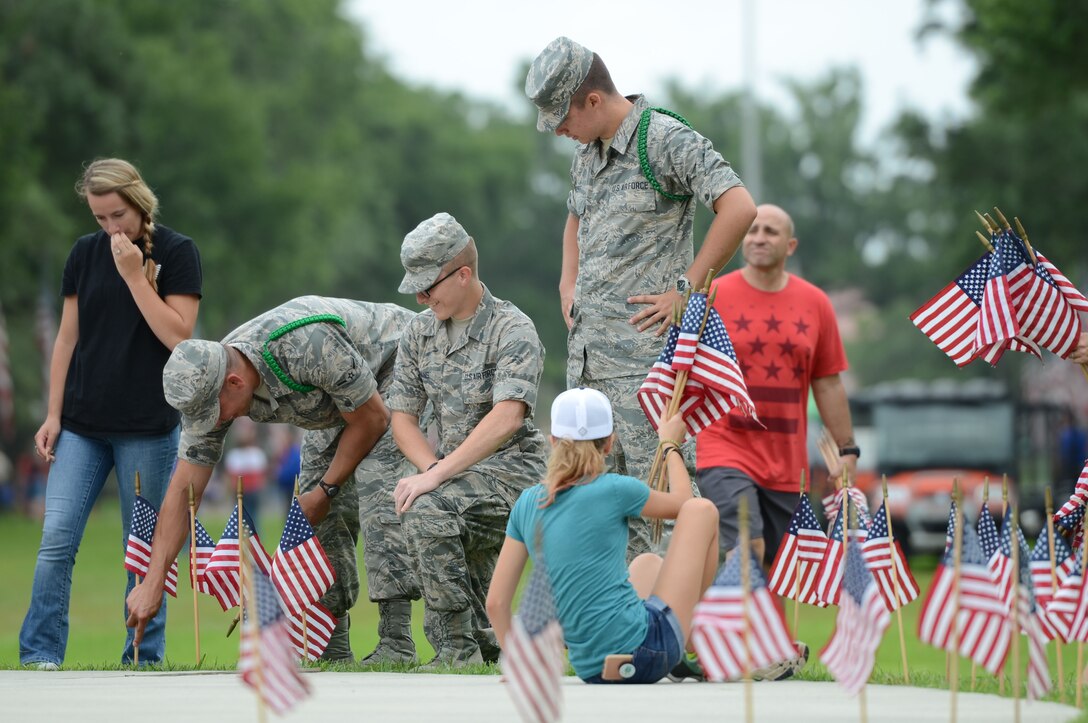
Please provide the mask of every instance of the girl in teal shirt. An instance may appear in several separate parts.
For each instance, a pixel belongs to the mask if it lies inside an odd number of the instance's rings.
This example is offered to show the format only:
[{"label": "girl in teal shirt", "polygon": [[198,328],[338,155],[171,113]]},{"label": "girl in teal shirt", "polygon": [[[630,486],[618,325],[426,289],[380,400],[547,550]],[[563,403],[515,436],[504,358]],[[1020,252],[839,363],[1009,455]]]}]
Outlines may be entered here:
[{"label": "girl in teal shirt", "polygon": [[[678,445],[685,428],[680,414],[662,423],[658,429],[670,482],[668,493],[650,490],[644,481],[605,472],[605,457],[611,451],[613,426],[611,405],[601,392],[580,387],[560,394],[552,404],[552,450],[544,482],[523,492],[512,510],[487,600],[488,613],[501,645],[510,626],[512,599],[527,560],[544,557],[571,663],[577,675],[587,682],[657,682],[679,662],[687,643],[694,607],[712,581],[718,562],[718,511],[711,501],[692,497],[689,477]],[[641,516],[677,520],[665,559],[653,554],[642,554],[625,567],[629,517]],[[631,655],[630,664],[604,675],[605,657],[612,655]]]}]

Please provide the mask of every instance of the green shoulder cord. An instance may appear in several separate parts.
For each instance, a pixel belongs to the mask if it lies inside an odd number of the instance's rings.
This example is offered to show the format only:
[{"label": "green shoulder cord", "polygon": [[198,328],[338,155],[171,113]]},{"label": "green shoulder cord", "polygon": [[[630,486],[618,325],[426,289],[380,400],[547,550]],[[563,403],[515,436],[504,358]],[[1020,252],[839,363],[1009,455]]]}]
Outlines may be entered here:
[{"label": "green shoulder cord", "polygon": [[684,201],[693,197],[689,194],[673,194],[664,190],[656,178],[649,162],[647,151],[647,136],[651,115],[654,111],[664,114],[673,118],[690,128],[691,124],[684,118],[676,113],[660,107],[652,107],[644,110],[641,115],[637,132],[637,145],[640,166],[644,176],[655,190],[666,198],[676,201]]},{"label": "green shoulder cord", "polygon": [[335,323],[346,327],[346,323],[341,317],[331,314],[318,314],[293,321],[273,331],[265,343],[261,353],[264,360],[279,380],[287,387],[297,392],[306,393],[313,391],[316,387],[296,382],[282,369],[269,350],[269,343],[298,328],[309,324],[320,323]]}]

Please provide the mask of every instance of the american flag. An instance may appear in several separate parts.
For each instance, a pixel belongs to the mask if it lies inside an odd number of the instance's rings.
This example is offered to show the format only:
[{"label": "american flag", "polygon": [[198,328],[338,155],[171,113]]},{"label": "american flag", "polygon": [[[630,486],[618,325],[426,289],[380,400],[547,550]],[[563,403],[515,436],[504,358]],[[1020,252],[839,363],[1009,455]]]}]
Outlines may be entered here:
[{"label": "american flag", "polygon": [[845,494],[849,494],[862,526],[866,528],[870,527],[870,520],[868,500],[864,492],[856,487],[849,487],[844,494],[843,488],[833,491],[821,499],[826,519],[834,519],[837,515]]},{"label": "american flag", "polygon": [[747,612],[743,602],[741,554],[732,554],[694,610],[691,631],[691,642],[708,678],[714,682],[740,678],[745,672],[788,660],[797,655],[797,650],[787,629],[783,614],[767,586],[759,565],[749,557],[749,592]]},{"label": "american flag", "polygon": [[557,618],[554,596],[543,559],[538,556],[523,594],[518,612],[513,618],[503,646],[500,662],[510,696],[523,721],[530,723],[548,723],[559,720],[562,712],[562,695],[560,683],[565,667],[563,633]]},{"label": "american flag", "polygon": [[[660,420],[667,412],[673,393],[677,375],[672,366],[680,330],[675,324],[670,327],[664,348],[637,393],[639,403],[651,424],[655,429],[659,426]],[[732,405],[725,394],[689,378],[682,392],[679,410],[684,418],[689,434],[694,435],[710,424],[726,415]]]},{"label": "american flag", "polygon": [[1010,627],[1007,613],[982,554],[975,531],[968,525],[963,525],[959,588],[958,592],[959,604],[957,609],[954,597],[955,562],[953,550],[946,554],[934,577],[919,618],[919,638],[922,642],[950,651],[954,650],[953,636],[958,633],[960,654],[972,658],[993,675],[1003,667],[1008,652]]},{"label": "american flag", "polygon": [[265,573],[253,573],[254,600],[248,601],[243,627],[238,667],[244,682],[255,690],[262,700],[275,712],[280,715],[290,711],[298,702],[310,694],[309,687],[298,669],[298,657],[289,635],[288,622],[280,606],[277,592]]},{"label": "american flag", "polygon": [[987,564],[1006,612],[1010,611],[1012,604],[1012,546],[1011,529],[1013,525],[1012,510],[1011,506],[1006,509],[1001,532],[998,536],[999,543],[997,549],[990,556]]},{"label": "american flag", "polygon": [[743,374],[739,366],[732,342],[717,309],[711,308],[697,350],[689,375],[690,382],[703,384],[709,390],[715,390],[725,395],[730,402],[723,413],[734,407],[739,408],[745,415],[756,418],[755,407],[749,396]]},{"label": "american flag", "polygon": [[[145,498],[136,494],[133,510],[132,523],[125,550],[124,568],[137,575],[146,576],[151,558],[152,541],[157,520],[157,512]],[[177,563],[175,559],[165,577],[164,587],[167,592],[177,598]]]},{"label": "american flag", "polygon": [[1014,303],[1021,337],[1030,340],[1064,358],[1072,352],[1078,341],[1082,329],[1077,309],[1084,310],[1084,303],[1079,300],[1076,307],[1072,304],[1067,292],[1084,299],[1071,284],[1065,289],[1061,288],[1047,267],[1056,269],[1053,264],[1031,263],[1024,243],[1015,233],[1005,232],[1006,241],[1022,259],[1016,274],[1009,277],[1010,290]]},{"label": "american flag", "polygon": [[1035,248],[1035,254],[1039,263],[1061,291],[1069,305],[1079,312],[1088,312],[1088,300],[1053,263],[1048,260],[1039,250]]},{"label": "american flag", "polygon": [[989,254],[984,254],[950,284],[910,315],[911,322],[959,366],[964,366],[972,361],[976,356],[975,334],[985,285],[989,268]]},{"label": "american flag", "polygon": [[821,528],[807,495],[801,495],[770,570],[769,588],[778,595],[804,603],[825,607],[826,603],[820,600],[816,592],[816,584],[828,538]]},{"label": "american flag", "polygon": [[291,641],[299,657],[303,656],[303,642],[305,638],[306,656],[309,660],[318,660],[322,655],[328,644],[338,620],[330,611],[319,602],[312,605],[306,612],[305,626],[302,615],[287,615]]},{"label": "american flag", "polygon": [[328,558],[296,498],[290,506],[281,539],[271,566],[271,579],[279,592],[286,612],[293,615],[299,615],[327,592],[335,578],[335,573]]},{"label": "american flag", "polygon": [[[211,593],[217,598],[224,611],[241,603],[239,567],[240,559],[238,509],[236,505],[224,532],[211,556],[205,569],[205,577],[211,589]],[[248,512],[242,511],[250,546],[249,553],[254,561],[254,565],[262,573],[268,576],[270,569],[270,560],[260,541]]]},{"label": "american flag", "polygon": [[1021,631],[1027,638],[1029,658],[1028,669],[1028,696],[1032,699],[1038,699],[1045,695],[1052,687],[1046,648],[1047,642],[1054,637],[1045,631],[1049,624],[1046,620],[1044,610],[1033,593],[1033,572],[1022,556],[1019,560],[1020,565],[1019,604],[1018,608]]},{"label": "american flag", "polygon": [[690,295],[681,319],[680,328],[676,349],[672,364],[672,368],[676,371],[692,368],[700,341],[700,330],[703,324],[703,318],[707,308],[708,300],[707,294],[696,292]]},{"label": "american flag", "polygon": [[[889,611],[895,610],[901,605],[906,605],[918,597],[919,587],[912,574],[899,542],[890,538],[885,508],[883,504],[878,510],[869,528],[868,535],[862,546],[864,561],[874,577],[877,587]],[[893,563],[895,567],[895,578],[893,581],[892,570]]]},{"label": "american flag", "polygon": [[[195,534],[195,543],[194,550],[195,554],[194,563],[190,568],[191,585],[201,593],[213,594],[212,589],[205,574],[205,570],[215,548],[215,543],[208,534],[199,520],[194,520]],[[195,581],[193,578],[195,572]]]},{"label": "american flag", "polygon": [[1036,541],[1035,546],[1029,558],[1033,593],[1037,605],[1045,608],[1053,598],[1055,587],[1061,585],[1075,568],[1075,560],[1071,548],[1061,535],[1054,535],[1054,571],[1056,575],[1052,576],[1050,549],[1050,534],[1045,526]]},{"label": "american flag", "polygon": [[[1075,485],[1074,491],[1070,497],[1054,515],[1054,522],[1061,523],[1063,518],[1079,510],[1082,515],[1084,502],[1088,501],[1088,460],[1084,466]],[[1074,529],[1067,525],[1062,525],[1066,529]]]},{"label": "american flag", "polygon": [[[1077,505],[1060,517],[1056,516],[1055,522],[1058,527],[1071,533],[1073,537],[1072,548],[1075,553],[1079,549],[1083,543],[1084,530],[1085,504],[1083,501],[1081,504]],[[1063,510],[1067,506],[1063,506]]]},{"label": "american flag", "polygon": [[1065,579],[1046,608],[1047,619],[1055,629],[1059,637],[1066,642],[1081,641],[1088,642],[1088,598],[1085,594],[1085,581],[1081,568],[1080,560],[1074,555],[1074,569]]},{"label": "american flag", "polygon": [[1020,272],[1027,264],[1015,243],[1004,233],[992,235],[992,243],[995,249],[991,257],[976,329],[975,342],[976,350],[995,344],[1002,343],[1019,335],[1020,328],[1016,316],[1015,304],[1010,287],[1010,278]]},{"label": "american flag", "polygon": [[[845,510],[841,507],[831,526],[827,545],[825,550],[817,583],[817,594],[822,601],[830,605],[837,604],[839,598],[843,571],[844,529],[851,511],[855,512],[852,498],[849,498]],[[862,521],[858,518],[859,526],[850,529],[849,537],[860,543],[867,539],[868,530],[861,525]]]},{"label": "american flag", "polygon": [[875,653],[891,618],[878,584],[866,566],[861,548],[854,540],[848,542],[843,582],[844,594],[840,596],[835,632],[821,653],[820,658],[829,671],[848,694],[855,695],[865,687],[875,663]]}]

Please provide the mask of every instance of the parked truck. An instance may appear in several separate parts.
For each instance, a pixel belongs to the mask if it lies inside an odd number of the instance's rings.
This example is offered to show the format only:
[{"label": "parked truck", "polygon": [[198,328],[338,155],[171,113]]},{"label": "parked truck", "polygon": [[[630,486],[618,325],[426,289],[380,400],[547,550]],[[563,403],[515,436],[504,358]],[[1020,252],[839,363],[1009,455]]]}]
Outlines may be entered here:
[{"label": "parked truck", "polygon": [[977,519],[988,483],[990,512],[1001,521],[1003,479],[1008,483],[1008,503],[1018,505],[1024,529],[1030,540],[1044,524],[1044,488],[1053,487],[1059,506],[1073,481],[1054,479],[1058,436],[1068,408],[1059,403],[1018,400],[1003,382],[987,379],[954,380],[943,379],[934,381],[904,380],[879,384],[852,395],[851,404],[859,442],[864,439],[863,466],[856,484],[867,493],[874,512],[881,502],[881,476],[887,476],[889,508],[895,534],[907,551],[939,553],[944,549],[953,485],[958,483],[964,502],[964,510],[972,525]]}]

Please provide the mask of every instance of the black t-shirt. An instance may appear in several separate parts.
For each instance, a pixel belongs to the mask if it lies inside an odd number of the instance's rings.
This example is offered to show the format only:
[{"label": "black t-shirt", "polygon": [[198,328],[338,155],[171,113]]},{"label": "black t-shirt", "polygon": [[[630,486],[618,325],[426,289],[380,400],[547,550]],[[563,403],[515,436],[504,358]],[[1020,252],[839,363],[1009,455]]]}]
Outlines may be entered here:
[{"label": "black t-shirt", "polygon": [[[128,287],[116,269],[108,233],[101,231],[79,238],[69,254],[63,274],[62,296],[77,296],[79,336],[67,374],[62,411],[62,427],[86,436],[113,435],[154,435],[166,433],[179,424],[179,413],[165,402],[161,373],[170,353],[151,330],[137,306]],[[160,267],[157,281],[159,297],[183,294],[202,295],[202,274],[198,249],[193,240],[159,224],[153,234],[152,260]]]}]

